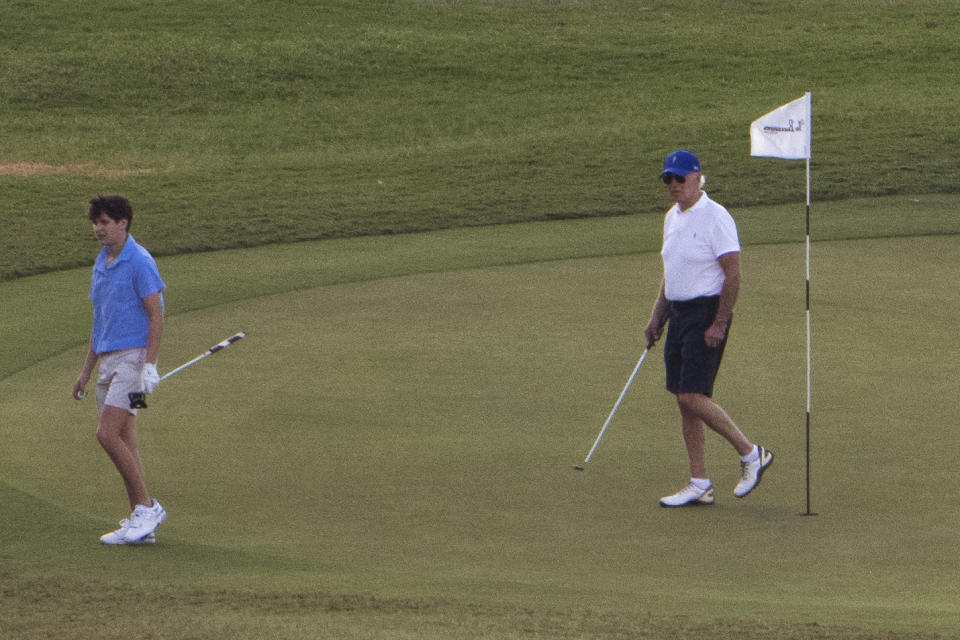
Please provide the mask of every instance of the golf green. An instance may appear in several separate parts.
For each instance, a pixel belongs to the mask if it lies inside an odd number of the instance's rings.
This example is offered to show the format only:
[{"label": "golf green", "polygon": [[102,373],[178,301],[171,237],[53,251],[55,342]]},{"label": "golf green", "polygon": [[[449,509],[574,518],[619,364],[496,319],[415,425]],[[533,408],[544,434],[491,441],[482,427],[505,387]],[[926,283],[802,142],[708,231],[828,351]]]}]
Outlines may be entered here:
[{"label": "golf green", "polygon": [[[2,526],[6,563],[20,578],[70,583],[160,584],[199,592],[352,594],[398,602],[443,602],[457,610],[502,606],[538,611],[591,609],[629,622],[650,615],[742,623],[757,616],[777,629],[807,623],[858,629],[950,632],[958,620],[956,571],[942,554],[955,540],[956,513],[946,495],[955,453],[951,428],[958,401],[951,388],[960,367],[941,344],[960,308],[950,290],[960,268],[956,236],[821,243],[815,247],[813,337],[812,517],[805,517],[805,350],[802,248],[795,245],[750,246],[743,255],[744,285],[716,396],[751,438],[775,451],[777,460],[755,493],[741,501],[731,495],[739,473],[736,455],[717,437],[708,438],[708,461],[719,498],[715,507],[690,510],[660,510],[656,500],[687,480],[676,410],[662,384],[663,365],[656,347],[586,471],[575,473],[643,348],[642,334],[659,278],[657,254],[575,259],[394,276],[238,300],[168,317],[161,367],[164,372],[238,330],[248,339],[163,383],[138,421],[149,486],[170,512],[156,548],[135,550],[102,549],[95,541],[126,510],[119,479],[94,440],[94,405],[68,399],[82,354],[79,346],[1,380],[3,484],[11,509]],[[245,268],[285,269],[260,252],[250,252]],[[189,256],[160,267],[189,267]]]}]

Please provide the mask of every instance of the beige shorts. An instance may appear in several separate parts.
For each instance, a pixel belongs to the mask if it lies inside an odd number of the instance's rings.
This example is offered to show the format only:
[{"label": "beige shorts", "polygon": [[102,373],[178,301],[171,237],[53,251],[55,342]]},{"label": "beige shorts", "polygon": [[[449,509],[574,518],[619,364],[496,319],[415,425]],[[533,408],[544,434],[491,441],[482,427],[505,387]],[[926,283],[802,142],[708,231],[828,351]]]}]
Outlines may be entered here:
[{"label": "beige shorts", "polygon": [[99,361],[99,376],[96,388],[98,410],[102,414],[105,406],[118,407],[126,410],[133,415],[137,415],[139,411],[130,408],[129,393],[142,391],[141,378],[142,369],[145,361],[146,349],[138,348],[111,352],[101,355]]}]

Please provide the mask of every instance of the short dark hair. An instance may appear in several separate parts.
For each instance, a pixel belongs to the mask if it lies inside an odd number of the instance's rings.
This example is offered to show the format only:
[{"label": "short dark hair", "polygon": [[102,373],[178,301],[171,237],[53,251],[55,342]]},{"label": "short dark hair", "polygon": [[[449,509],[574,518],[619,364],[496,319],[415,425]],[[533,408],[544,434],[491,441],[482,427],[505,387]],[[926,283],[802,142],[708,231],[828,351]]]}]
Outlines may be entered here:
[{"label": "short dark hair", "polygon": [[117,195],[111,196],[100,196],[90,201],[90,206],[88,216],[91,221],[95,221],[100,215],[106,213],[113,221],[127,220],[127,232],[132,224],[133,212],[131,204],[125,197]]}]

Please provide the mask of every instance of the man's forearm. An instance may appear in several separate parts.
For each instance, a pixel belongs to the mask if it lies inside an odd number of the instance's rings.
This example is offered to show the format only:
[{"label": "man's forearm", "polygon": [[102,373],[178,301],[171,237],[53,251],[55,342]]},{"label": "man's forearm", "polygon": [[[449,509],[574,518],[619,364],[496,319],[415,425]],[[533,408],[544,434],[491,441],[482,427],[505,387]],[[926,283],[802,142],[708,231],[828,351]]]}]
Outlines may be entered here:
[{"label": "man's forearm", "polygon": [[719,297],[718,309],[715,318],[715,322],[724,325],[728,325],[734,309],[738,296],[740,284],[739,275],[732,277],[728,277],[725,282]]},{"label": "man's forearm", "polygon": [[650,323],[653,325],[660,324],[659,321],[667,311],[669,304],[665,295],[665,285],[664,281],[661,281],[657,297],[651,313]]},{"label": "man's forearm", "polygon": [[158,356],[162,338],[164,321],[162,304],[159,293],[144,299],[144,304],[149,320],[149,328],[146,354],[145,361],[155,365],[158,361]]},{"label": "man's forearm", "polygon": [[81,373],[81,377],[88,380],[92,375],[93,371],[99,358],[95,352],[93,346],[92,337],[91,339],[91,343],[87,353]]},{"label": "man's forearm", "polygon": [[158,361],[158,356],[162,338],[163,326],[163,320],[162,317],[156,320],[151,320],[145,362],[156,364]]}]

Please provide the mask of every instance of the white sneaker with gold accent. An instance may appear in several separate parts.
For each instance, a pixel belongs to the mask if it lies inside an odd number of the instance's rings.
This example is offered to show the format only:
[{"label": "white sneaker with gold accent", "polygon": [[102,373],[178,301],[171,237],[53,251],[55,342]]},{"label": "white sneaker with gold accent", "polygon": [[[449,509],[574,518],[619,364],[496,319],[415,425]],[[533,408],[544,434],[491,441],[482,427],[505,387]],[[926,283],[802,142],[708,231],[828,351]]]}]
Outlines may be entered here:
[{"label": "white sneaker with gold accent", "polygon": [[692,482],[675,494],[660,499],[660,506],[665,507],[702,506],[714,504],[714,491],[712,485],[706,489],[702,489]]},{"label": "white sneaker with gold accent", "polygon": [[157,543],[156,531],[134,542],[128,542],[124,537],[125,529],[129,528],[129,520],[126,519],[120,522],[121,527],[117,530],[103,535],[100,539],[101,544],[113,546],[116,545],[151,545]]}]

